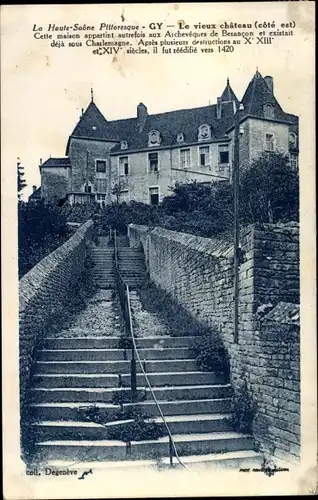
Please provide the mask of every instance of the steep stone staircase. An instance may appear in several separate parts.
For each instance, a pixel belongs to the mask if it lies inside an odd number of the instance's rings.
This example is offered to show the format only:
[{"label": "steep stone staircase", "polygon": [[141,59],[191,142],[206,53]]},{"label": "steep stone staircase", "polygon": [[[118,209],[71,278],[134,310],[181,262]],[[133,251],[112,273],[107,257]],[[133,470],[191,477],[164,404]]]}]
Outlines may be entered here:
[{"label": "steep stone staircase", "polygon": [[[105,421],[120,409],[120,405],[113,403],[114,392],[130,390],[130,350],[126,351],[122,346],[120,322],[115,290],[99,290],[79,316],[72,327],[52,337],[43,338],[37,349],[29,407],[34,417],[32,427],[35,438],[35,455],[40,463],[66,465],[76,462],[110,465],[120,461],[122,466],[130,465],[134,462],[145,465],[169,464],[169,438],[167,434],[158,439],[131,442],[130,447],[123,441],[108,439],[106,426],[85,419],[80,410],[84,407],[96,406],[100,414],[105,415]],[[189,349],[193,337],[174,337],[166,335],[162,330],[144,326],[144,330],[137,328],[137,346],[144,367],[173,437],[179,457],[186,466],[245,467],[261,465],[261,456],[253,450],[253,437],[233,431],[230,420],[232,389],[225,374],[199,371]],[[126,238],[120,238],[118,245],[120,271],[132,288],[138,288],[146,274],[142,253],[128,247]],[[96,283],[102,288],[115,288],[115,277],[113,269],[114,249],[105,243],[92,249],[92,257],[96,265],[93,274]],[[138,407],[146,417],[164,425],[140,367],[137,362],[137,380],[138,390],[145,394],[147,398],[135,403],[124,403],[123,408]],[[132,293],[133,309],[137,311],[137,291]]]},{"label": "steep stone staircase", "polygon": [[[83,421],[79,407],[97,405],[106,418],[120,407],[111,403],[114,391],[130,389],[130,363],[119,346],[120,337],[88,336],[73,338],[45,338],[37,353],[36,371],[33,384],[31,405],[35,418],[33,426],[37,439],[36,450],[45,462],[57,460],[106,461],[153,459],[160,457],[164,462],[168,462],[168,436],[152,440],[131,443],[130,450],[123,441],[108,440],[106,428],[96,423]],[[188,465],[207,463],[219,466],[244,466],[248,463],[259,463],[260,457],[253,449],[252,437],[232,431],[230,421],[231,386],[221,373],[209,373],[198,371],[194,360],[189,357],[189,343],[192,337],[148,337],[137,339],[140,355],[144,361],[147,373],[172,434],[181,460]],[[157,408],[146,385],[143,375],[138,367],[138,385],[147,395],[146,400],[133,404],[154,420],[161,423]],[[119,389],[119,373],[123,387]],[[134,405],[128,402],[124,408]]]},{"label": "steep stone staircase", "polygon": [[[147,275],[143,254],[140,250],[129,247],[129,243],[126,236],[117,236],[119,270],[124,280],[132,289],[137,288],[144,283]],[[91,255],[94,266],[92,272],[94,278],[94,282],[101,288],[113,288],[116,286],[114,265],[115,267],[114,252],[114,247],[107,245],[106,240],[100,238],[100,242],[98,246],[91,247]]]}]

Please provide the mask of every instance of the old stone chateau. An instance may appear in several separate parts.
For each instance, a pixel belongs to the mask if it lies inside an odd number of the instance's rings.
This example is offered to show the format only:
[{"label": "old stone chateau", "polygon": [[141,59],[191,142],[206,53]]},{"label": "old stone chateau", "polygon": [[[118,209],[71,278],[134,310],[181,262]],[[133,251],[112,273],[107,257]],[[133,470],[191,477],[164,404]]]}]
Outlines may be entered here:
[{"label": "old stone chateau", "polygon": [[[40,161],[41,186],[33,192],[29,199],[34,200],[41,198],[48,202],[86,203],[90,201],[109,203],[116,200],[120,202],[134,200],[145,203],[158,204],[163,197],[169,194],[169,187],[178,182],[192,181],[207,182],[230,179],[233,156],[234,134],[234,116],[240,104],[227,78],[226,85],[216,104],[195,108],[179,110],[150,115],[144,103],[138,103],[136,117],[112,121],[107,121],[94,101],[93,91],[91,91],[91,101],[68,139],[66,149],[66,157],[60,158],[51,157],[44,162]],[[288,153],[295,167],[298,161],[298,117],[284,111],[274,96],[274,85],[272,76],[263,77],[257,70],[247,87],[241,102],[245,108],[240,113],[240,162],[243,166],[264,151],[276,151]]]}]

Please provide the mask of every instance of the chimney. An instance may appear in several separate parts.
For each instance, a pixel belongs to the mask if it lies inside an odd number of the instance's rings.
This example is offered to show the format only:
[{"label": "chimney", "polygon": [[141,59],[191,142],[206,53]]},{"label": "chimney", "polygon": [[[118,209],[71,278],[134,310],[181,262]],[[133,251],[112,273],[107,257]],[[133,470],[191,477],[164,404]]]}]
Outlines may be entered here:
[{"label": "chimney", "polygon": [[265,76],[264,79],[266,83],[272,94],[274,93],[273,77],[269,76]]},{"label": "chimney", "polygon": [[32,186],[33,190],[33,193],[36,191],[37,187],[38,186],[34,185]]},{"label": "chimney", "polygon": [[146,122],[148,114],[147,112],[147,108],[143,103],[139,103],[137,107],[137,124],[139,132],[142,132]]},{"label": "chimney", "polygon": [[221,107],[222,106],[221,97],[217,97],[217,119],[221,119],[222,110]]}]

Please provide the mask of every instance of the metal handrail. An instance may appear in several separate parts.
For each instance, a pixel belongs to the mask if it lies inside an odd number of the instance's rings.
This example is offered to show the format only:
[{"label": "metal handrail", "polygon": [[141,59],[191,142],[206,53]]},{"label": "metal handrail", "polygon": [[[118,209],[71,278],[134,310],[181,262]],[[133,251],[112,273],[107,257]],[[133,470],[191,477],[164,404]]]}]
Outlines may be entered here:
[{"label": "metal handrail", "polygon": [[180,459],[172,435],[161,408],[155,395],[152,387],[140,357],[136,343],[136,340],[134,334],[131,311],[129,286],[125,282],[120,274],[118,262],[118,250],[116,234],[116,230],[113,231],[114,239],[115,261],[116,279],[121,305],[123,309],[126,326],[130,333],[133,344],[132,348],[131,371],[131,389],[133,400],[136,400],[137,390],[135,358],[135,353],[151,394],[167,431],[169,438],[169,451],[170,465],[173,466],[173,453],[181,466],[186,467]]}]

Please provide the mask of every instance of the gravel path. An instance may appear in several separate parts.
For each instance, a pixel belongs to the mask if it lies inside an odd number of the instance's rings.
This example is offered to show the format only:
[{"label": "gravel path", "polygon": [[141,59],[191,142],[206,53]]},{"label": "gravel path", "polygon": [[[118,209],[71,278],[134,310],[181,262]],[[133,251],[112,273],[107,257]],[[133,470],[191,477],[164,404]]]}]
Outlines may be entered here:
[{"label": "gravel path", "polygon": [[166,325],[162,321],[159,315],[151,313],[143,308],[137,291],[131,291],[130,293],[132,314],[133,318],[134,326],[134,332],[137,337],[162,336],[169,336]]},{"label": "gravel path", "polygon": [[101,289],[96,292],[94,296],[88,300],[86,306],[73,320],[68,327],[59,331],[55,336],[64,338],[69,337],[107,336],[121,336],[121,330],[119,312],[116,298],[113,297],[114,292],[111,290],[101,290]]}]

